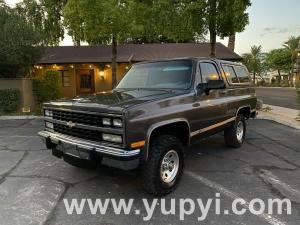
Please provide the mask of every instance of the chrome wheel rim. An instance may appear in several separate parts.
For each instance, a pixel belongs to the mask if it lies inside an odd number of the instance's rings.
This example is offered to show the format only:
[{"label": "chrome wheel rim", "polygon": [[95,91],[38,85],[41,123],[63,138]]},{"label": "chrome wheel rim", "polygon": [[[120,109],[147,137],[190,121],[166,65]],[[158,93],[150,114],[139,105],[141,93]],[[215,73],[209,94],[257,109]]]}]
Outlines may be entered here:
[{"label": "chrome wheel rim", "polygon": [[178,172],[179,166],[179,158],[178,154],[175,150],[171,150],[169,151],[168,151],[162,160],[161,165],[160,172],[162,181],[166,183],[168,183],[172,182],[175,178]]},{"label": "chrome wheel rim", "polygon": [[239,142],[242,142],[244,133],[244,125],[242,121],[239,121],[237,125],[236,131],[236,135]]}]

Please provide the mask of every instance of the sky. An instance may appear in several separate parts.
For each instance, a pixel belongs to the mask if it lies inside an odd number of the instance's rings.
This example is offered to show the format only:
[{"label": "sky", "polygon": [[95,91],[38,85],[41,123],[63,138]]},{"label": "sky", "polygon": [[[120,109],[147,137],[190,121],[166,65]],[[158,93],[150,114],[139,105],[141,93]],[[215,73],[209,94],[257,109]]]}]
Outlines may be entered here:
[{"label": "sky", "polygon": [[[251,0],[252,4],[248,9],[249,17],[249,23],[243,32],[237,34],[236,39],[236,47],[235,51],[239,54],[248,53],[252,45],[262,45],[263,51],[267,52],[272,49],[277,48],[281,48],[284,42],[292,35],[296,36],[300,36],[300,0]],[[73,45],[72,40],[67,34],[65,38],[59,45]],[[13,6],[21,0],[5,0],[8,5]],[[227,37],[223,40],[218,38],[219,41],[227,45]]]}]

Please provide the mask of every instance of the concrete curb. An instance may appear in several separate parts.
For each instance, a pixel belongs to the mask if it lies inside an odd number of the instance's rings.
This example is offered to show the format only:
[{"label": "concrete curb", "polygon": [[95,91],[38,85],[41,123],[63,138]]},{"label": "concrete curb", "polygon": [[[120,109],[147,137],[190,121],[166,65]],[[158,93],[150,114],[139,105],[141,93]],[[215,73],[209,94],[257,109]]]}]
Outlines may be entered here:
[{"label": "concrete curb", "polygon": [[25,116],[19,115],[21,116],[0,116],[0,120],[18,120],[33,119],[40,119],[44,117],[40,116],[36,116],[30,115]]},{"label": "concrete curb", "polygon": [[295,118],[299,115],[299,111],[295,109],[293,109],[277,106],[265,104],[263,104],[263,108],[267,108],[271,110],[267,111],[262,110],[258,111],[258,119],[262,119],[269,120],[288,126],[295,129],[300,129],[300,121],[297,121]]},{"label": "concrete curb", "polygon": [[264,88],[277,89],[285,89],[296,90],[296,87],[268,87],[261,86],[257,87],[254,87],[259,89],[260,88]]},{"label": "concrete curb", "polygon": [[258,113],[257,119],[268,120],[273,121],[286,126],[296,129],[300,130],[300,125],[294,124],[290,122],[279,119],[271,116],[265,115],[259,115]]}]

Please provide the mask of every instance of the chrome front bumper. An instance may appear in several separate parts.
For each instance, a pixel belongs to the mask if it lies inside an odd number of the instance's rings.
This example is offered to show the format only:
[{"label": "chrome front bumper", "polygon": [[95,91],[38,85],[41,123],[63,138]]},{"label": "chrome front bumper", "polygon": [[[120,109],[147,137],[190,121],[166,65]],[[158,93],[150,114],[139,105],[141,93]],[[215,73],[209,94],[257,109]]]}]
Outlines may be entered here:
[{"label": "chrome front bumper", "polygon": [[105,154],[110,155],[122,157],[129,157],[136,156],[140,154],[140,149],[128,150],[124,150],[124,149],[100,145],[98,143],[81,139],[60,134],[54,133],[47,131],[42,131],[37,134],[45,141],[47,139],[51,140],[52,143],[57,144],[63,143],[76,146],[83,149],[87,150],[94,151]]}]

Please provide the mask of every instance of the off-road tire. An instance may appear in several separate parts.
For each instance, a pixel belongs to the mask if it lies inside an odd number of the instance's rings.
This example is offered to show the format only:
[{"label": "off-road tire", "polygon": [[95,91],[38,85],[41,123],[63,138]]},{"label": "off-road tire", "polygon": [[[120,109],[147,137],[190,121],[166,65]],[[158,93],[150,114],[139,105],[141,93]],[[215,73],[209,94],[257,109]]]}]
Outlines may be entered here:
[{"label": "off-road tire", "polygon": [[[157,196],[162,196],[167,194],[171,192],[175,189],[179,182],[183,172],[184,164],[184,159],[183,148],[182,144],[179,139],[173,136],[169,135],[162,135],[160,136],[154,137],[151,141],[149,149],[148,158],[147,162],[143,166],[142,170],[143,184],[144,188],[147,192]],[[170,150],[174,150],[178,154],[179,162],[178,170],[176,175],[172,181],[168,183],[164,182],[161,177],[161,164],[164,157]]]},{"label": "off-road tire", "polygon": [[[238,114],[235,121],[231,125],[231,126],[225,129],[224,132],[224,136],[225,142],[228,147],[238,148],[241,147],[245,139],[246,131],[246,122],[245,118],[242,114]],[[238,128],[238,124],[241,123],[243,124],[243,131],[242,138],[238,139],[238,134],[237,136]]]}]

